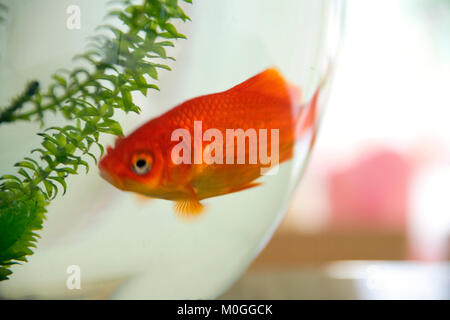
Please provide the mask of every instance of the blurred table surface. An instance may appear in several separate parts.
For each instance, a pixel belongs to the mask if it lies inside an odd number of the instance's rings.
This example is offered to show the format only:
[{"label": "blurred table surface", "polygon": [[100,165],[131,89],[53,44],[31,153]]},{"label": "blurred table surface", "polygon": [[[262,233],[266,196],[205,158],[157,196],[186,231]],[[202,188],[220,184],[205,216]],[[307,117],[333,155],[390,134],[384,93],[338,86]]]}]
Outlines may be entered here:
[{"label": "blurred table surface", "polygon": [[329,263],[322,266],[293,268],[250,269],[226,292],[219,299],[446,299],[450,299],[450,262],[432,263],[405,261],[373,261],[341,261]]}]

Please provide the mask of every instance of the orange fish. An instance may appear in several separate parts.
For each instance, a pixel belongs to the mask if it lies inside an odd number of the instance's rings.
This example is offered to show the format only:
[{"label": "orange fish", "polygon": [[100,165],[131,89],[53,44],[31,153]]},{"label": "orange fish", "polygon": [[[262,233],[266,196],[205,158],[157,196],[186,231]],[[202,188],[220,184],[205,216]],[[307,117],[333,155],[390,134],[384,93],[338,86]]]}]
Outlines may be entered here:
[{"label": "orange fish", "polygon": [[[99,167],[101,176],[119,189],[151,197],[175,201],[175,212],[184,215],[197,215],[203,211],[201,200],[244,190],[260,184],[254,181],[263,174],[262,169],[267,168],[267,162],[255,161],[253,156],[257,148],[260,153],[265,143],[266,159],[276,155],[279,164],[292,157],[294,144],[306,131],[314,127],[316,120],[316,105],[319,88],[308,105],[301,104],[301,91],[283,79],[278,70],[270,68],[226,91],[193,98],[181,104],[158,117],[147,122],[128,136],[117,138],[114,148],[108,147],[106,155],[100,160]],[[244,147],[240,148],[234,137],[219,144],[219,135],[228,138],[228,129],[254,130],[257,134],[266,131],[266,139],[257,136],[257,144],[248,136],[244,136]],[[174,139],[173,134],[181,129],[187,136],[186,140]],[[188,161],[180,163],[174,160],[174,148],[181,151],[178,156]],[[277,142],[272,141],[270,132],[278,132]],[[199,135],[195,127],[200,123],[203,135]],[[205,155],[215,159],[215,162],[205,161]],[[185,153],[193,144],[194,152]],[[216,134],[206,138],[206,132],[212,132]],[[194,149],[200,145],[200,153]]]}]

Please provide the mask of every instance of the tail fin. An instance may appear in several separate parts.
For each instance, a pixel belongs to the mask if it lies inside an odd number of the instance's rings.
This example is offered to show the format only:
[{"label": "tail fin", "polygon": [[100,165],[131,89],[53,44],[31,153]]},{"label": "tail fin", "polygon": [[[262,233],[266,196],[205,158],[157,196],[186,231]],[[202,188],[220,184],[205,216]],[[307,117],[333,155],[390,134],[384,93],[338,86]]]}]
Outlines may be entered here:
[{"label": "tail fin", "polygon": [[320,85],[309,102],[301,106],[300,111],[298,115],[296,131],[295,140],[301,139],[306,133],[312,129],[313,131],[312,144],[314,140],[316,135],[316,127],[318,114],[317,105],[318,99],[322,88]]},{"label": "tail fin", "polygon": [[296,140],[302,138],[308,131],[312,129],[312,136],[310,146],[314,146],[313,145],[315,141],[317,132],[318,112],[318,100],[325,85],[329,78],[330,73],[332,65],[329,65],[327,70],[322,80],[319,84],[313,96],[310,101],[305,104],[301,106],[297,121],[297,125],[295,137]]}]

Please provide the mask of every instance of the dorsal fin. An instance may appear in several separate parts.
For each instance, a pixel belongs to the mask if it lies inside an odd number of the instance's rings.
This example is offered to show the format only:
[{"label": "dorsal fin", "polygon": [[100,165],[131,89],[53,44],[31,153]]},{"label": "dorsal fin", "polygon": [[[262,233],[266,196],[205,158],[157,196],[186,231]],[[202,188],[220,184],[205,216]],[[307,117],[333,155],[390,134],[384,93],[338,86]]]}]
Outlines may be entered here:
[{"label": "dorsal fin", "polygon": [[276,97],[282,99],[289,99],[290,102],[296,105],[299,105],[301,101],[301,90],[293,85],[289,84],[283,77],[277,69],[273,68],[269,68],[262,72],[237,85],[226,91],[227,93],[238,92],[248,92],[257,93],[262,95]]}]

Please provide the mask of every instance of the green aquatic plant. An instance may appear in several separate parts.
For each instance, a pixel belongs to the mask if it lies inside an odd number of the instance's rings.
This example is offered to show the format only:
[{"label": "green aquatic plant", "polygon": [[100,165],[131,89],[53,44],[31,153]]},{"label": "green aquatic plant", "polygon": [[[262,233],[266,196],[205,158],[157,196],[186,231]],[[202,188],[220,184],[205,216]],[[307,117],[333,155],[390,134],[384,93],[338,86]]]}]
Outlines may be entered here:
[{"label": "green aquatic plant", "polygon": [[8,10],[8,7],[5,5],[1,3],[0,4],[0,23],[4,21],[5,19],[5,12],[9,11]]},{"label": "green aquatic plant", "polygon": [[[100,29],[102,33],[92,37],[87,51],[75,57],[82,66],[71,70],[61,70],[52,75],[53,81],[46,91],[41,91],[38,81],[30,81],[23,92],[13,99],[10,105],[0,109],[0,125],[17,121],[40,121],[41,126],[45,126],[45,115],[49,112],[62,114],[67,121],[66,125],[49,127],[37,134],[43,138],[39,147],[31,151],[31,155],[16,163],[17,174],[6,174],[0,177],[0,280],[7,279],[11,272],[8,268],[14,264],[27,261],[27,256],[32,254],[38,237],[36,231],[42,228],[47,206],[62,188],[64,194],[67,188],[66,179],[69,175],[77,174],[80,168],[89,169],[88,159],[92,158],[95,162],[103,153],[104,148],[99,141],[99,134],[104,133],[122,136],[121,126],[113,117],[116,110],[139,113],[140,109],[133,101],[131,93],[137,91],[146,96],[148,89],[160,89],[152,82],[158,79],[158,69],[170,70],[169,66],[160,62],[168,59],[175,60],[166,54],[166,47],[174,47],[173,40],[186,37],[177,31],[172,22],[177,19],[184,21],[189,19],[180,6],[179,1],[191,2],[191,0],[142,0],[139,5],[130,0],[114,1],[115,6],[106,16],[118,18],[122,24],[121,28],[110,25],[103,25]],[[93,151],[93,146],[97,146],[97,152]]]}]

